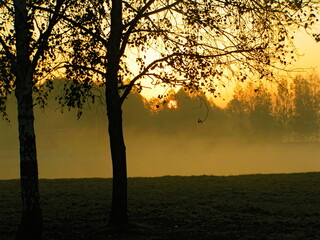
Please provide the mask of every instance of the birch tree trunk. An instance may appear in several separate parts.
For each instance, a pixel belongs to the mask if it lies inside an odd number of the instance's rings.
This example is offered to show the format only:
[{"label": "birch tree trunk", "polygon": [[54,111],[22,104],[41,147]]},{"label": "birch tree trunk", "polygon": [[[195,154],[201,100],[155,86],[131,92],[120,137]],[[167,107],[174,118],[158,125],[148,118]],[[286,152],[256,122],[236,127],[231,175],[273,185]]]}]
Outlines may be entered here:
[{"label": "birch tree trunk", "polygon": [[18,234],[17,235],[17,239],[31,240],[37,240],[42,239],[42,215],[39,198],[38,173],[35,138],[34,125],[33,102],[32,96],[33,78],[33,69],[30,60],[30,36],[28,19],[26,5],[26,0],[14,0],[15,16],[14,24],[16,32],[16,66],[14,67],[14,71],[16,78],[16,84],[15,95],[17,100],[18,108],[19,141],[20,147],[20,175],[21,189],[22,211],[21,222]]}]

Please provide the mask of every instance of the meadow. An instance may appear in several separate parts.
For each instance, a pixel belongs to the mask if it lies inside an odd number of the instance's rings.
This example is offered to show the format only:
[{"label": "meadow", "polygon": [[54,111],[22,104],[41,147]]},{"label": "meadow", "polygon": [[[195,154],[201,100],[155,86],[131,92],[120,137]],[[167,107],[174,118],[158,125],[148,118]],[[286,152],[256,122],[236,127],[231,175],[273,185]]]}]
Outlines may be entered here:
[{"label": "meadow", "polygon": [[[237,240],[315,240],[320,238],[320,173],[302,173],[294,174],[248,175],[222,177],[214,176],[194,176],[190,177],[170,176],[151,178],[130,178],[128,184],[128,191],[129,217],[134,227],[126,234],[116,234],[107,228],[107,224],[111,194],[111,179],[58,179],[54,180],[40,179],[41,201],[43,211],[45,236],[47,240],[80,240],[125,239],[140,240],[144,239],[155,240],[165,239],[172,240],[184,239]],[[18,227],[20,214],[19,180],[0,180],[0,240],[12,240]]]}]

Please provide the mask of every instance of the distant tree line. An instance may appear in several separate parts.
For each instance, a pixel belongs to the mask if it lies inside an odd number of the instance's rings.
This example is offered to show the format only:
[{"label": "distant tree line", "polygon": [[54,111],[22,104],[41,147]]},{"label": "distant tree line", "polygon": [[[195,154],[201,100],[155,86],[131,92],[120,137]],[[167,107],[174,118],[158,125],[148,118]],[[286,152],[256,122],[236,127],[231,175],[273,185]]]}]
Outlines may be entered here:
[{"label": "distant tree line", "polygon": [[233,133],[230,135],[239,134],[247,138],[256,140],[263,139],[287,141],[319,141],[320,137],[320,78],[314,74],[306,77],[299,75],[290,81],[282,80],[276,84],[276,87],[269,87],[260,82],[257,86],[252,83],[246,84],[239,83],[235,88],[233,99],[228,103],[227,107],[219,113],[225,114],[228,121],[219,122],[229,124]]},{"label": "distant tree line", "polygon": [[[208,135],[217,141],[225,139],[234,139],[253,142],[259,141],[288,142],[316,142],[320,141],[320,78],[315,73],[307,76],[298,75],[293,78],[280,80],[274,83],[257,81],[258,82],[240,82],[235,86],[232,100],[228,103],[226,107],[222,108],[207,100],[205,96],[190,97],[189,93],[182,90],[176,95],[172,92],[168,93],[164,100],[156,98],[145,101],[145,107],[152,112],[156,112],[154,119],[155,124],[148,124],[143,120],[143,128],[147,131],[152,131],[152,125],[162,126],[162,130],[172,134],[177,134],[183,129],[188,129],[188,131],[194,131],[194,136],[198,135],[203,137]],[[178,111],[170,110],[167,106],[170,100],[178,100]],[[203,125],[200,128],[190,129],[195,123],[195,118],[198,118],[198,123]],[[172,128],[178,123],[179,127]]]}]

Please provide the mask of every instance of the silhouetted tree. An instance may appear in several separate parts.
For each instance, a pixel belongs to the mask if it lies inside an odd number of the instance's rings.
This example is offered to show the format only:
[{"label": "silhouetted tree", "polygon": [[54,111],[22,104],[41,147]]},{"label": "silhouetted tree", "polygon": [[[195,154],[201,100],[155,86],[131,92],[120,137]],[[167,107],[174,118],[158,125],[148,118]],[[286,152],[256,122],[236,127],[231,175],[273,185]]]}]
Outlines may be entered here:
[{"label": "silhouetted tree", "polygon": [[[20,146],[20,176],[21,188],[22,214],[20,227],[17,235],[17,239],[32,240],[42,239],[43,231],[42,211],[40,205],[38,181],[38,173],[36,143],[35,139],[33,106],[38,103],[43,104],[43,98],[47,94],[38,95],[36,102],[33,98],[33,89],[39,93],[39,87],[34,86],[44,74],[50,73],[50,63],[46,60],[50,54],[54,55],[49,41],[54,32],[54,28],[59,20],[59,15],[64,12],[63,0],[51,1],[37,1],[15,0],[13,1],[1,1],[0,6],[1,21],[0,22],[0,59],[3,60],[0,64],[0,110],[5,117],[5,101],[8,95],[14,90],[17,101],[18,109],[19,140]],[[44,5],[52,9],[52,15],[45,12],[41,12],[31,7],[37,5]]]},{"label": "silhouetted tree", "polygon": [[180,86],[191,92],[210,93],[218,97],[217,86],[230,77],[243,81],[253,73],[262,78],[272,77],[273,66],[279,62],[284,65],[290,63],[292,48],[290,31],[298,26],[307,27],[313,23],[316,16],[313,2],[271,1],[247,1],[241,0],[227,1],[205,0],[201,1],[185,0],[170,0],[166,1],[150,0],[123,1],[119,0],[86,0],[78,2],[78,5],[69,11],[68,16],[63,18],[68,23],[65,28],[72,29],[67,37],[68,44],[62,52],[65,60],[66,75],[70,82],[65,96],[60,99],[61,103],[73,107],[82,107],[86,96],[94,99],[94,94],[90,91],[93,81],[105,87],[105,99],[109,124],[109,132],[113,171],[113,188],[111,213],[109,223],[113,225],[126,226],[128,221],[127,212],[127,184],[126,151],[123,135],[122,122],[122,104],[131,91],[141,91],[148,80],[153,85],[166,84],[173,86]]}]

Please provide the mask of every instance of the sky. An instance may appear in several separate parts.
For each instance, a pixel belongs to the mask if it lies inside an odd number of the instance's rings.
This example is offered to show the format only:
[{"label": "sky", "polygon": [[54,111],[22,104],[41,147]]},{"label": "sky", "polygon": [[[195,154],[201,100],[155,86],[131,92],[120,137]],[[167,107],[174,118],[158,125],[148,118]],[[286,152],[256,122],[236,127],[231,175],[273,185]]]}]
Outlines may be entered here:
[{"label": "sky", "polygon": [[[297,68],[308,68],[306,69],[314,68],[318,73],[320,70],[320,42],[317,43],[312,37],[308,36],[306,32],[304,30],[300,30],[300,31],[296,33],[294,42],[300,56],[296,65]],[[320,32],[320,25],[319,23],[315,31],[316,32]]]},{"label": "sky", "polygon": [[[214,112],[210,111],[207,121],[202,124],[198,124],[198,119],[204,117],[206,113],[198,99],[183,99],[184,106],[170,112],[156,114],[148,111],[144,106],[139,95],[130,95],[124,106],[124,131],[127,148],[128,164],[128,176],[135,177],[174,175],[232,175],[262,173],[282,173],[320,171],[320,144],[292,144],[260,143],[244,143],[236,140],[224,142],[216,140],[216,136],[210,135],[211,122],[215,117]],[[51,105],[43,112],[36,108],[36,121],[35,121],[38,151],[39,173],[40,178],[72,178],[95,177],[111,177],[111,163],[107,131],[107,121],[104,106],[96,105],[86,112],[81,119],[77,121],[75,112],[66,112],[62,115],[57,105]],[[9,110],[10,124],[0,121],[0,179],[11,179],[19,177],[19,165],[17,124],[14,98],[12,96],[9,102]],[[296,46],[301,55],[295,67],[300,68],[307,68],[301,73],[309,73],[313,67],[319,73],[320,65],[320,45],[300,31],[296,36]],[[221,101],[220,106],[226,105],[226,101]],[[231,93],[225,93],[231,98]]]},{"label": "sky", "polygon": [[[290,74],[291,76],[297,74],[302,74],[302,75],[310,73],[313,71],[320,73],[320,42],[318,43],[307,33],[305,29],[300,29],[294,34],[294,38],[293,42],[297,50],[297,55],[296,62],[295,62],[287,68],[292,71]],[[234,84],[230,84],[227,89],[221,88],[217,90],[221,93],[221,98],[213,99],[215,104],[222,108],[226,106],[228,102],[232,99],[233,93],[232,89],[234,86]],[[147,98],[157,97],[158,95],[166,92],[168,88],[164,88],[158,85],[156,89],[152,89],[146,88],[142,90],[142,95]],[[313,32],[320,32],[320,22],[317,25],[313,27]],[[150,86],[149,84],[145,84],[143,85]]]}]

